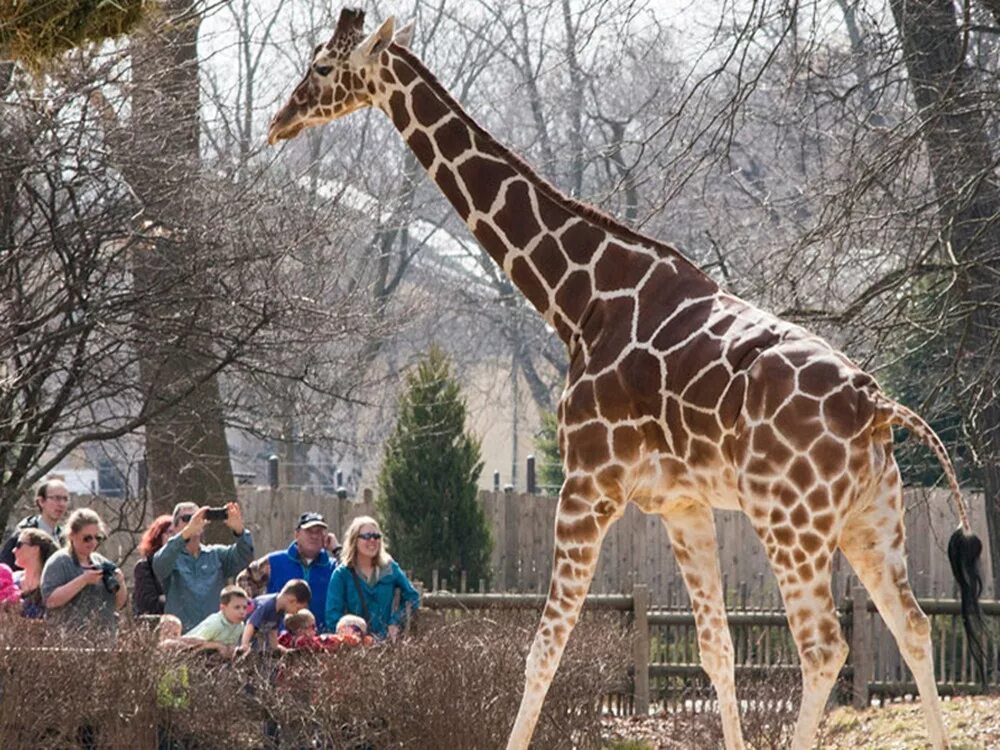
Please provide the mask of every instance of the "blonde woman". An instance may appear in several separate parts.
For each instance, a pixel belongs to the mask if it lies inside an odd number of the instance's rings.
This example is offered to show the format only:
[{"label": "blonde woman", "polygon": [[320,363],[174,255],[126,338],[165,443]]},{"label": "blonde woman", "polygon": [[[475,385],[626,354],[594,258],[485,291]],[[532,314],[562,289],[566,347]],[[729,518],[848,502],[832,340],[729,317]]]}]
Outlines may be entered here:
[{"label": "blonde woman", "polygon": [[124,575],[120,569],[96,551],[106,537],[106,529],[98,514],[85,507],[72,512],[66,524],[67,538],[66,546],[51,556],[45,564],[41,578],[41,588],[49,622],[73,629],[82,629],[91,624],[113,634],[117,628],[116,610],[123,608],[128,600]]},{"label": "blonde woman", "polygon": [[[420,599],[419,595],[399,566],[388,553],[386,542],[376,520],[369,516],[355,518],[346,532],[340,557],[341,563],[331,576],[327,596],[325,622],[330,626],[335,625],[343,615],[350,614],[362,617],[368,623],[368,632],[379,639],[395,639],[406,616],[406,605],[412,610],[418,609]],[[393,609],[394,593],[398,589],[401,595],[398,609]]]}]

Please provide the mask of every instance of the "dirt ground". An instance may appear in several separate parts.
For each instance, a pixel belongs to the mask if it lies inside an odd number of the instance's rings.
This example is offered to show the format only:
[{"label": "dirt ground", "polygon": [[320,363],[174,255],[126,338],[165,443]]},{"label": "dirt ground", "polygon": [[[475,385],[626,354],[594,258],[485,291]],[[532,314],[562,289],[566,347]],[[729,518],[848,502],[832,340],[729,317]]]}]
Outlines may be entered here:
[{"label": "dirt ground", "polygon": [[[908,702],[891,704],[861,711],[843,707],[830,712],[823,721],[815,750],[923,750],[928,747],[925,724],[919,703]],[[978,696],[950,699],[943,702],[944,714],[953,750],[994,750],[1000,747],[1000,696]],[[645,720],[633,718],[607,720],[605,724],[607,747],[615,748],[615,741],[629,740],[644,744],[650,750],[708,750],[702,732],[695,732],[689,737],[682,737],[684,725],[673,719],[651,717]],[[640,750],[641,744],[629,745],[629,750]],[[777,750],[773,744],[767,744],[765,750]]]}]

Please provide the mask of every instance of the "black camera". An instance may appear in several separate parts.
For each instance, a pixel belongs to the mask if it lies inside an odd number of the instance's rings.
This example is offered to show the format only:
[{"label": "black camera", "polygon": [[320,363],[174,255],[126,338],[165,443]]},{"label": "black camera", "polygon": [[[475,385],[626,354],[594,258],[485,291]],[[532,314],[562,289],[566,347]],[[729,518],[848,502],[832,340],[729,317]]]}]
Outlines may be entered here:
[{"label": "black camera", "polygon": [[225,521],[228,517],[228,508],[224,506],[222,507],[209,507],[206,512],[204,518],[205,516],[206,521]]},{"label": "black camera", "polygon": [[101,579],[106,591],[113,594],[118,592],[120,588],[120,583],[115,575],[118,569],[117,565],[110,561],[104,561],[92,569],[101,571],[102,575]]}]

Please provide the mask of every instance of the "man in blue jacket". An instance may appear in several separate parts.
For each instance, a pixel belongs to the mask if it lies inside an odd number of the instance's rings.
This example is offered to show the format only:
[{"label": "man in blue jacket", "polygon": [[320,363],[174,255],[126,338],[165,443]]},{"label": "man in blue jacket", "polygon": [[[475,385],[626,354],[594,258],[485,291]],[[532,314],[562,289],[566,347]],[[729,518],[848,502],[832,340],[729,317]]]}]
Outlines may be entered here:
[{"label": "man in blue jacket", "polygon": [[312,593],[309,609],[315,615],[318,632],[325,632],[326,597],[330,578],[337,564],[337,559],[340,549],[334,534],[330,532],[322,515],[315,512],[307,512],[300,515],[294,530],[294,540],[287,549],[272,552],[252,562],[236,579],[253,597],[263,594],[278,593],[289,580],[302,579],[308,583]]}]

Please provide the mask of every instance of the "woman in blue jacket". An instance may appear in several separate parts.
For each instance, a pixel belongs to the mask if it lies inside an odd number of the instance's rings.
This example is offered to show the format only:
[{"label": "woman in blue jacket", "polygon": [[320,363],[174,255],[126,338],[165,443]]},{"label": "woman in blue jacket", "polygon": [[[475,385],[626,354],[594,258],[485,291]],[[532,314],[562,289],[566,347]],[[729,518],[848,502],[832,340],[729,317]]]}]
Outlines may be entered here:
[{"label": "woman in blue jacket", "polygon": [[[420,599],[419,594],[399,566],[387,552],[386,545],[377,522],[372,517],[362,516],[353,520],[345,535],[341,552],[341,564],[334,571],[330,579],[326,603],[326,625],[331,630],[335,630],[338,621],[345,613],[363,617],[368,624],[368,632],[379,639],[396,639],[407,614],[407,604],[412,611],[418,608]],[[399,608],[392,608],[396,588],[400,591]]]}]

